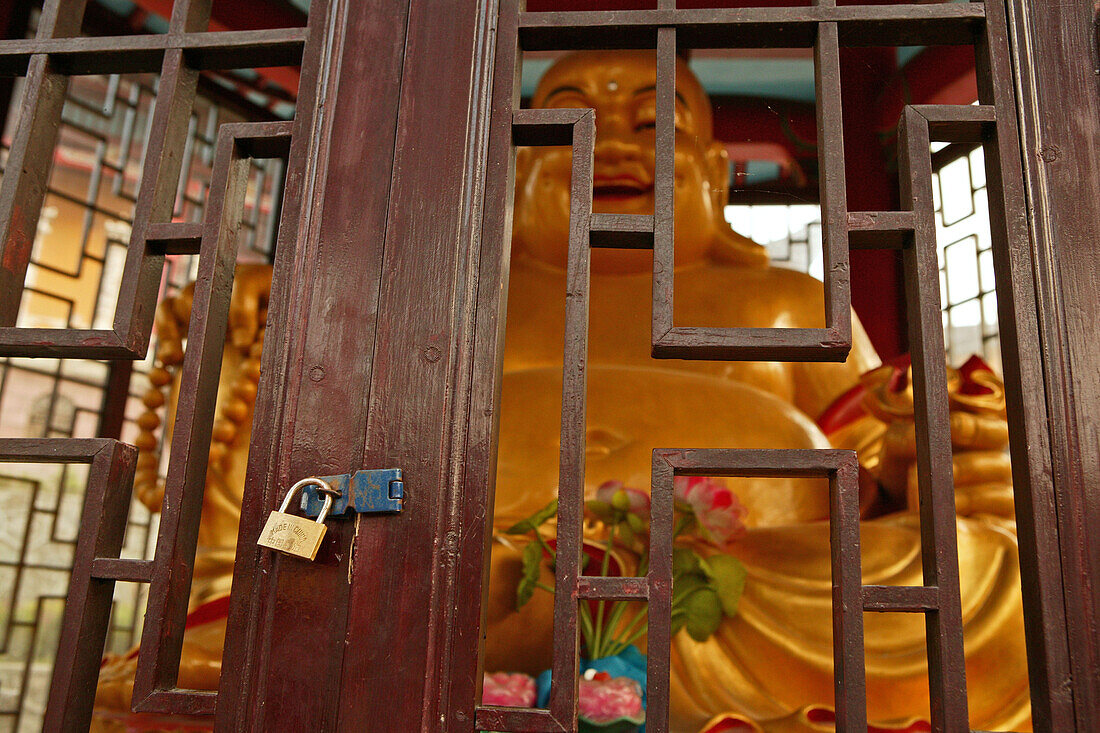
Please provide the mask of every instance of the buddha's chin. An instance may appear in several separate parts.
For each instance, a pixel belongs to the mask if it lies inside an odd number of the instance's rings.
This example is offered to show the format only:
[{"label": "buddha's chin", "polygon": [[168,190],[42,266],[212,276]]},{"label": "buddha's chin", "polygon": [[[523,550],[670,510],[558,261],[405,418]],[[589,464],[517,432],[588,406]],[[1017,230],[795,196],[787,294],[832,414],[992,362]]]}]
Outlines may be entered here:
[{"label": "buddha's chin", "polygon": [[602,194],[596,193],[593,198],[593,209],[594,213],[619,214],[652,215],[654,210],[654,202],[652,191],[633,194]]}]

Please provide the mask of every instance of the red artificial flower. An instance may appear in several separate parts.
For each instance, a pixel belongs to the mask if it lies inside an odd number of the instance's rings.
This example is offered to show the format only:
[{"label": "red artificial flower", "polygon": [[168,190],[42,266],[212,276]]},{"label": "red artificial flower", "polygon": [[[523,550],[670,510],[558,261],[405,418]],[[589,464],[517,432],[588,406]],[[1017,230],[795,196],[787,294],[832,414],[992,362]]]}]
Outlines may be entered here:
[{"label": "red artificial flower", "polygon": [[742,535],[746,530],[743,520],[747,510],[736,495],[720,481],[705,477],[677,477],[674,486],[674,499],[681,511],[689,512],[694,516],[703,538],[720,548],[725,546]]},{"label": "red artificial flower", "polygon": [[534,678],[526,674],[498,672],[498,673],[484,673],[483,683],[482,704],[525,708],[534,707],[536,700],[536,683]]}]

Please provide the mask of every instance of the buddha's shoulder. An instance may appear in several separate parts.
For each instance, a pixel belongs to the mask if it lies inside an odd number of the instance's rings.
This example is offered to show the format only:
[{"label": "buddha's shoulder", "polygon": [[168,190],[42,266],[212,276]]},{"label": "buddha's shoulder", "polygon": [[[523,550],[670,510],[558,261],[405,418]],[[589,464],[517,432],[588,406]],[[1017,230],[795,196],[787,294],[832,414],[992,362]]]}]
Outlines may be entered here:
[{"label": "buddha's shoulder", "polygon": [[709,263],[705,266],[684,271],[685,279],[693,279],[701,282],[710,282],[716,284],[758,285],[764,287],[772,287],[795,293],[820,291],[823,287],[821,281],[803,272],[787,268],[773,266],[759,267],[728,265],[720,263]]},{"label": "buddha's shoulder", "polygon": [[[772,266],[764,267],[742,267],[712,264],[684,273],[683,279],[677,278],[677,293],[683,293],[703,307],[719,311],[743,312],[747,310],[755,312],[762,316],[766,314],[803,314],[814,322],[823,314],[824,284],[810,275],[794,270]],[[796,325],[816,325],[801,322]]]}]

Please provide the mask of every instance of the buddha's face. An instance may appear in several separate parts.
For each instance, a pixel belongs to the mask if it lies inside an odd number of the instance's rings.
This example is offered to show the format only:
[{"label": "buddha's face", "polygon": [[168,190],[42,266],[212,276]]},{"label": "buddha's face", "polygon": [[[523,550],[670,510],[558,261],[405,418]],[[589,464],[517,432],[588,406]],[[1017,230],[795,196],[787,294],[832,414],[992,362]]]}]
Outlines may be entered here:
[{"label": "buddha's face", "polygon": [[[653,51],[613,51],[576,53],[557,62],[542,78],[531,103],[534,108],[591,108],[595,110],[596,134],[594,169],[593,210],[598,213],[652,214],[654,210],[655,107],[656,60]],[[677,60],[676,88],[675,225],[677,264],[700,260],[723,226],[722,209],[728,197],[728,160],[723,146],[712,139],[711,107],[704,91],[683,60]],[[517,155],[514,249],[545,263],[563,267],[566,260],[570,198],[571,150],[566,147],[522,148]],[[594,272],[627,272],[648,270],[652,259],[648,252],[598,249],[591,254]]]}]

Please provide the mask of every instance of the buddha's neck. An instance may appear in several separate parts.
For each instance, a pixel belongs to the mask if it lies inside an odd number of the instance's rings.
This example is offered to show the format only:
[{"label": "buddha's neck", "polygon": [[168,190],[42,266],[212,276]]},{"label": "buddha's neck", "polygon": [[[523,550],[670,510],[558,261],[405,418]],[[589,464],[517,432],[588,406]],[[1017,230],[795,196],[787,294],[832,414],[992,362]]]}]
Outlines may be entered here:
[{"label": "buddha's neck", "polygon": [[[633,250],[628,252],[634,257],[626,258],[611,258],[604,256],[612,251],[598,249],[592,251],[591,266],[592,274],[598,276],[616,276],[651,275],[653,271],[652,256],[649,252]],[[564,258],[552,262],[532,255],[524,250],[517,249],[513,251],[513,262],[534,269],[552,273],[564,274],[566,270],[566,263]],[[685,272],[704,267],[708,261],[705,256],[698,256],[678,261],[673,268],[676,273]],[[629,251],[625,250],[614,250],[616,254]]]}]

